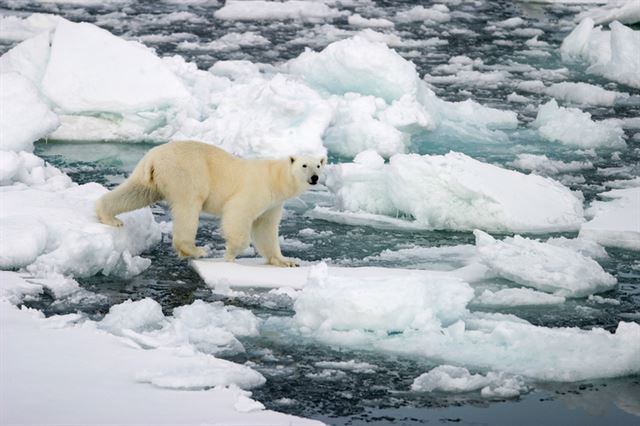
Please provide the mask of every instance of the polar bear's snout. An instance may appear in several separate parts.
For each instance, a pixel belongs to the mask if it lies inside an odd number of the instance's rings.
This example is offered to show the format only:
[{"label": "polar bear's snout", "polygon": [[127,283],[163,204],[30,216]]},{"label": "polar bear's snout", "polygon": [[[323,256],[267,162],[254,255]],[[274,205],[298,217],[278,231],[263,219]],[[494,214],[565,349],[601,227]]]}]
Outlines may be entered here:
[{"label": "polar bear's snout", "polygon": [[311,176],[309,181],[308,183],[312,185],[316,185],[318,181],[319,178],[318,175],[315,174]]}]

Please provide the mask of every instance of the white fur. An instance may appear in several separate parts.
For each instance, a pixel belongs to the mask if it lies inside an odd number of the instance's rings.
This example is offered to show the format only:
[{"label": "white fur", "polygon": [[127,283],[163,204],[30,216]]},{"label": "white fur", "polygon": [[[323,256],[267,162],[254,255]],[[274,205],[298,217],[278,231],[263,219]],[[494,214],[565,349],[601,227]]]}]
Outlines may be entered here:
[{"label": "white fur", "polygon": [[225,260],[232,261],[248,246],[251,240],[258,251],[270,264],[280,266],[295,266],[294,262],[282,256],[278,238],[278,229],[284,201],[302,193],[313,183],[314,176],[319,176],[325,164],[325,158],[295,157],[279,160],[249,160],[241,159],[213,146],[199,142],[181,141],[162,145],[152,149],[142,158],[128,179],[96,202],[96,213],[101,223],[119,227],[123,224],[115,215],[144,207],[164,198],[169,203],[173,219],[173,244],[179,256],[200,257],[206,253],[203,248],[194,246],[200,212],[204,211],[221,217],[222,232],[226,241]]}]

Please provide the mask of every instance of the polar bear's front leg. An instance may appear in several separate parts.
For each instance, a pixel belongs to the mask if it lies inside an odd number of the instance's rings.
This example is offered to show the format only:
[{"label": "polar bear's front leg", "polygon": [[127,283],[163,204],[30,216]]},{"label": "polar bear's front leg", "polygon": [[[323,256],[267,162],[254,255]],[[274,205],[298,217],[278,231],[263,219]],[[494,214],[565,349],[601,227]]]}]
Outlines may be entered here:
[{"label": "polar bear's front leg", "polygon": [[233,262],[237,256],[241,254],[249,245],[250,241],[250,234],[251,222],[243,213],[230,209],[226,209],[223,213],[221,223],[223,235],[226,243],[226,251],[223,259],[228,262]]},{"label": "polar bear's front leg", "polygon": [[292,267],[299,266],[293,261],[282,256],[279,244],[278,233],[278,229],[282,213],[282,204],[269,210],[256,219],[252,225],[252,237],[254,245],[260,254],[266,259],[268,264],[283,267]]}]

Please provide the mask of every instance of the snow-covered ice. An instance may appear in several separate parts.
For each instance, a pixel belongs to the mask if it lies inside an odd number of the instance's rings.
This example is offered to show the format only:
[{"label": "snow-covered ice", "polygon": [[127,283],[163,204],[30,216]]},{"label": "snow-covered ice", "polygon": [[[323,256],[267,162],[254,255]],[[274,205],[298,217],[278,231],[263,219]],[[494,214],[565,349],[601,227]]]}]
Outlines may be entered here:
[{"label": "snow-covered ice", "polygon": [[282,2],[255,0],[241,1],[227,0],[222,8],[216,11],[214,15],[216,18],[224,20],[281,20],[292,19],[307,20],[318,20],[335,18],[341,15],[340,11],[330,7],[322,2],[308,2],[296,0],[289,0]]},{"label": "snow-covered ice", "polygon": [[443,156],[435,155],[398,154],[390,158],[389,164],[372,164],[346,163],[327,168],[326,186],[336,195],[336,206],[339,211],[368,213],[395,217],[403,215],[423,229],[440,229],[469,230],[478,228],[490,231],[543,232],[566,230],[576,230],[583,221],[582,203],[574,194],[556,181],[534,175],[526,175],[475,160],[463,154],[452,152]]},{"label": "snow-covered ice", "polygon": [[554,99],[539,107],[536,119],[532,125],[537,129],[543,138],[550,141],[583,148],[594,148],[598,147],[621,148],[626,146],[623,136],[624,132],[620,124],[614,121],[595,121],[591,119],[591,114],[576,108],[560,107]]},{"label": "snow-covered ice", "polygon": [[489,372],[485,375],[479,374],[472,374],[466,368],[449,365],[441,365],[418,377],[414,380],[411,386],[411,391],[424,392],[432,392],[437,391],[444,392],[457,393],[470,392],[480,390],[482,397],[498,397],[503,398],[516,397],[528,389],[521,377],[508,375],[501,373]]},{"label": "snow-covered ice", "polygon": [[615,21],[610,24],[610,31],[606,31],[599,27],[595,27],[594,19],[586,18],[564,39],[560,50],[564,61],[584,61],[588,66],[587,71],[602,76],[611,80],[640,89],[640,57],[636,54],[640,49],[640,31],[634,30],[620,23]]},{"label": "snow-covered ice", "polygon": [[640,250],[640,187],[634,187],[623,189],[616,189],[600,194],[604,201],[594,201],[587,212],[592,219],[581,226],[580,231],[580,237],[594,240],[603,246],[619,247],[636,250]]},{"label": "snow-covered ice", "polygon": [[[84,424],[111,423],[143,424],[156,423],[210,423],[214,421],[229,424],[320,424],[312,421],[264,410],[241,409],[256,405],[248,393],[235,386],[227,387],[221,386],[196,392],[186,392],[179,390],[200,383],[211,384],[203,379],[215,377],[218,383],[227,384],[259,374],[243,366],[202,354],[191,354],[169,349],[144,350],[125,338],[112,336],[100,330],[90,321],[74,325],[63,317],[44,318],[38,311],[17,308],[4,301],[0,301],[0,321],[4,330],[0,335],[3,361],[0,370],[0,380],[3,385],[0,401],[3,409],[0,413],[1,423],[61,424],[80,423]],[[160,390],[147,384],[173,388]]]}]

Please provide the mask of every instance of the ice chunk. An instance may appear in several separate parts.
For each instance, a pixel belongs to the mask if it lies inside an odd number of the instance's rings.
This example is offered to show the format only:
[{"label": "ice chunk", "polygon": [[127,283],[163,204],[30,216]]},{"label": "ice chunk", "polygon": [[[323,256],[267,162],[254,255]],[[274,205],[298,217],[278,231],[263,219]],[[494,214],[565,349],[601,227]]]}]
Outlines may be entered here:
[{"label": "ice chunk", "polygon": [[342,14],[336,9],[331,8],[322,2],[310,2],[295,0],[290,0],[282,2],[266,1],[255,0],[241,1],[227,0],[224,6],[215,12],[214,16],[219,19],[228,20],[285,20],[289,19],[311,21],[316,21],[338,17]]},{"label": "ice chunk", "polygon": [[5,16],[0,16],[0,39],[4,40],[21,41],[30,38],[43,32],[48,32],[54,29],[60,18],[54,15],[36,13],[24,18],[9,15]]},{"label": "ice chunk", "polygon": [[166,321],[160,305],[152,299],[148,298],[134,302],[130,299],[117,305],[111,306],[108,312],[100,323],[101,327],[110,331],[115,334],[119,333],[123,330],[131,330],[139,332],[156,329],[162,327]]},{"label": "ice chunk", "polygon": [[612,106],[621,99],[628,98],[629,94],[604,89],[587,83],[563,82],[554,84],[545,89],[545,93],[559,100],[567,101],[576,104],[606,106]]},{"label": "ice chunk", "polygon": [[586,18],[591,18],[596,25],[611,23],[609,22],[617,21],[624,24],[632,24],[640,22],[640,4],[634,1],[620,0],[610,0],[605,6],[589,9],[581,13],[577,16],[577,20],[581,21]]},{"label": "ice chunk", "polygon": [[414,380],[411,386],[411,391],[424,392],[434,392],[434,391],[455,393],[468,392],[480,390],[483,397],[500,397],[504,398],[515,397],[528,390],[528,388],[521,377],[508,375],[500,372],[489,372],[485,375],[479,374],[471,374],[466,368],[449,365],[441,365],[420,376]]},{"label": "ice chunk", "polygon": [[327,153],[322,144],[322,137],[333,116],[333,108],[313,90],[285,74],[278,74],[268,79],[254,79],[248,82],[234,85],[210,97],[217,107],[207,113],[203,119],[187,118],[174,137],[202,140],[212,143],[241,156],[282,157],[287,155],[302,154],[321,155]]},{"label": "ice chunk", "polygon": [[626,146],[623,138],[624,132],[619,123],[610,120],[598,122],[591,120],[591,114],[576,108],[569,108],[559,107],[554,99],[540,106],[535,120],[532,125],[537,128],[542,137],[550,141],[557,142],[568,145],[586,148],[606,147],[611,148],[622,148]]},{"label": "ice chunk", "polygon": [[365,18],[358,14],[353,14],[348,17],[348,21],[349,25],[359,27],[389,28],[394,26],[393,22],[383,18]]},{"label": "ice chunk", "polygon": [[436,274],[430,278],[426,275],[417,271],[405,271],[402,277],[374,276],[356,273],[349,277],[335,275],[323,262],[309,271],[309,281],[294,303],[295,313],[294,321],[303,329],[316,331],[329,330],[347,331],[354,328],[365,329],[373,333],[383,333],[400,332],[412,329],[433,329],[448,325],[467,312],[466,306],[473,297],[473,291],[470,286],[461,280]]},{"label": "ice chunk", "polygon": [[565,303],[565,297],[541,292],[526,288],[506,288],[497,291],[485,290],[472,302],[477,305],[494,306],[520,306],[543,305],[553,305]]},{"label": "ice chunk", "polygon": [[0,151],[32,151],[34,141],[45,137],[58,127],[59,123],[58,118],[41,99],[37,90],[29,80],[19,74],[11,72],[0,74],[0,84],[2,88],[0,95],[0,109],[2,113],[0,117],[0,133],[2,137],[0,141]]},{"label": "ice chunk", "polygon": [[528,154],[518,154],[515,160],[508,164],[520,170],[535,172],[536,174],[549,175],[554,175],[592,169],[594,168],[592,162],[588,161],[574,161],[566,162],[559,160],[553,160],[544,155]]},{"label": "ice chunk", "polygon": [[407,94],[416,94],[419,79],[414,64],[404,59],[385,44],[380,42],[372,42],[360,36],[355,36],[351,38],[333,43],[320,52],[307,50],[298,57],[288,62],[288,68],[291,73],[300,75],[310,84],[333,94],[343,94],[349,92],[355,92],[365,95],[371,95],[382,98],[389,103]]},{"label": "ice chunk", "polygon": [[396,217],[403,215],[415,221],[415,227],[426,229],[444,229],[467,230],[478,228],[488,230],[542,232],[557,230],[577,230],[583,219],[582,203],[574,194],[556,181],[534,175],[526,175],[475,160],[463,154],[452,152],[446,155],[394,155],[388,164],[381,168],[368,167],[362,164],[342,164],[326,168],[326,185],[336,196],[336,207],[339,211],[356,213],[363,212]]},{"label": "ice chunk", "polygon": [[564,61],[581,60],[589,64],[587,71],[636,88],[640,88],[640,57],[637,53],[640,49],[640,31],[635,31],[618,22],[611,22],[609,31],[604,31],[599,27],[594,27],[594,20],[586,17],[564,40],[561,47],[561,53]]},{"label": "ice chunk", "polygon": [[42,294],[44,286],[28,281],[18,273],[6,271],[0,271],[0,303],[7,301],[12,304],[17,305],[23,302],[26,297],[32,297]]},{"label": "ice chunk", "polygon": [[224,52],[229,51],[238,50],[246,46],[265,46],[271,43],[270,41],[264,37],[256,33],[250,31],[245,33],[241,33],[231,32],[226,34],[218,39],[204,45],[193,42],[187,41],[181,43],[176,47],[180,50],[203,50],[220,51]]},{"label": "ice chunk", "polygon": [[144,46],[115,37],[108,32],[94,25],[86,23],[73,23],[62,19],[58,24],[52,41],[51,54],[42,83],[42,89],[45,96],[66,112],[93,112],[97,111],[121,113],[168,107],[187,99],[189,95],[181,82],[165,65],[160,59]]},{"label": "ice chunk", "polygon": [[409,23],[419,21],[424,21],[436,23],[442,23],[450,21],[451,17],[449,12],[450,12],[446,5],[440,4],[436,4],[429,8],[425,8],[424,6],[416,6],[408,10],[399,12],[395,16],[395,21],[402,23]]},{"label": "ice chunk", "polygon": [[74,185],[69,177],[56,168],[46,163],[40,158],[28,152],[0,151],[0,186],[6,186],[13,185],[15,189],[21,189],[25,187],[31,187],[46,190],[61,190],[70,187]]},{"label": "ice chunk", "polygon": [[358,362],[354,360],[348,361],[324,361],[316,362],[315,365],[320,368],[330,369],[351,371],[357,373],[374,373],[376,370],[376,366],[369,363],[363,362]]},{"label": "ice chunk", "polygon": [[[122,228],[109,227],[98,223],[93,210],[93,202],[107,190],[99,184],[91,183],[54,192],[35,188],[3,191],[0,206],[0,233],[3,237],[3,247],[21,247],[26,249],[25,241],[33,241],[28,256],[13,257],[9,251],[4,253],[9,257],[3,257],[3,268],[14,268],[26,266],[28,271],[39,276],[52,273],[69,274],[77,276],[89,276],[98,273],[132,276],[149,267],[150,261],[136,255],[160,241],[160,232],[148,207],[122,215],[126,226]],[[42,235],[42,226],[33,227],[34,233],[26,239],[22,231],[37,222],[46,227],[46,235]],[[25,265],[25,261],[32,260],[35,255],[35,261]],[[47,242],[41,245],[43,239]]]},{"label": "ice chunk", "polygon": [[594,218],[580,227],[580,237],[594,240],[600,244],[609,247],[618,247],[635,250],[640,250],[640,186],[631,188],[612,190],[599,195],[609,201],[594,201],[586,212]]},{"label": "ice chunk", "polygon": [[500,276],[520,284],[546,292],[568,297],[584,297],[590,294],[610,290],[616,283],[616,279],[604,271],[596,261],[568,248],[551,245],[519,236],[507,237],[502,242],[481,231],[475,230],[476,244],[483,263]]}]

